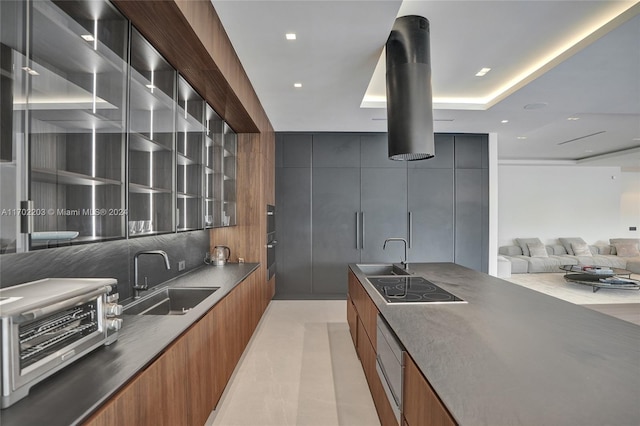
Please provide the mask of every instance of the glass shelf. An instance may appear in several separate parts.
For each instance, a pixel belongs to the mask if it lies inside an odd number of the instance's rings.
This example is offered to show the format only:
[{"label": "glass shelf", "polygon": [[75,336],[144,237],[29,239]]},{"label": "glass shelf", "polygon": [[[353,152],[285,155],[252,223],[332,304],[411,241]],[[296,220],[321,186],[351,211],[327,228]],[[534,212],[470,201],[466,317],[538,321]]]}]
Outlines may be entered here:
[{"label": "glass shelf", "polygon": [[122,181],[90,176],[82,174],[61,170],[40,169],[32,168],[31,173],[32,178],[34,181],[64,185],[83,185],[87,186],[104,185],[123,185]]},{"label": "glass shelf", "polygon": [[129,183],[129,192],[134,193],[148,194],[167,193],[171,193],[172,191],[171,189],[167,189],[155,187],[151,187],[143,185],[133,183]]},{"label": "glass shelf", "polygon": [[156,140],[156,141],[151,140],[147,137],[141,134],[133,132],[129,132],[129,150],[135,151],[148,152],[167,151],[171,151],[171,148],[164,145]]}]

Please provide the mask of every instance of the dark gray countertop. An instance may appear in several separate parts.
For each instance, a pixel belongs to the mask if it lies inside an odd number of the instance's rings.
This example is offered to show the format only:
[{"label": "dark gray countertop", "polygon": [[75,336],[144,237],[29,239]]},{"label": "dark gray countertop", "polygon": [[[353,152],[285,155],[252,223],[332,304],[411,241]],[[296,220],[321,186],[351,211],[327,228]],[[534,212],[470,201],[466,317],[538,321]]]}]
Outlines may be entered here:
[{"label": "dark gray countertop", "polygon": [[31,389],[29,396],[6,409],[0,411],[0,425],[5,426],[65,426],[79,423],[112,396],[141,370],[152,362],[176,339],[195,322],[209,311],[213,306],[256,269],[260,265],[253,263],[229,264],[222,267],[204,266],[189,273],[162,284],[180,287],[219,287],[219,289],[201,303],[184,315],[178,316],[135,316],[123,315],[124,323],[116,343],[100,348],[38,384]]},{"label": "dark gray countertop", "polygon": [[593,426],[612,425],[627,426],[640,425],[640,326],[450,263],[410,264],[410,270],[469,302],[465,304],[408,304],[392,306],[386,303],[355,265],[349,265],[360,280],[380,311],[457,422],[461,425],[560,425]]}]

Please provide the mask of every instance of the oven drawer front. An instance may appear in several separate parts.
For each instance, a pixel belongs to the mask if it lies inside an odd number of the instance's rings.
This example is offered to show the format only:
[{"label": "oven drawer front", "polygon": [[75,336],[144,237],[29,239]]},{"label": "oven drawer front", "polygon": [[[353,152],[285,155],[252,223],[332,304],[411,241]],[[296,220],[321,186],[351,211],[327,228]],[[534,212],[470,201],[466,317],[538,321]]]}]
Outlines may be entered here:
[{"label": "oven drawer front", "polygon": [[397,414],[401,413],[402,401],[403,360],[404,362],[403,353],[404,349],[380,314],[378,314],[377,321],[377,346],[376,350],[377,366],[377,370],[391,404]]}]

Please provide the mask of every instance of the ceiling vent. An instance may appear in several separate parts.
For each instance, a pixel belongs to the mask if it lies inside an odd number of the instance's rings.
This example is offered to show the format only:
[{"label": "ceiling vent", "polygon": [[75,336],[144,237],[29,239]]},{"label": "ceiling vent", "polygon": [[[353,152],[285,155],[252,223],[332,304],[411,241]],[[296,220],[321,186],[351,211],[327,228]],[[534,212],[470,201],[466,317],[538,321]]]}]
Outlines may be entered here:
[{"label": "ceiling vent", "polygon": [[393,160],[413,161],[431,158],[435,155],[434,143],[431,80],[429,22],[425,17],[412,15],[397,18],[394,24],[386,45],[386,78],[389,158]]}]

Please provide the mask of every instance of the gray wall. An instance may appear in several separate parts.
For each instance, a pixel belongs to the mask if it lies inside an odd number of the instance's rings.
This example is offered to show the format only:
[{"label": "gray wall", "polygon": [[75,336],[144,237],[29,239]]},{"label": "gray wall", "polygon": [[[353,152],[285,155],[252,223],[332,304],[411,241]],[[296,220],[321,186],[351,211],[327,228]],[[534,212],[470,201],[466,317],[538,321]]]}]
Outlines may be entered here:
[{"label": "gray wall", "polygon": [[[130,285],[133,281],[133,257],[138,251],[159,249],[167,252],[172,269],[166,271],[162,257],[153,255],[139,257],[140,280],[147,276],[150,287],[185,273],[202,265],[205,254],[209,248],[209,230],[199,230],[190,232],[152,236],[89,244],[32,251],[27,253],[5,254],[0,256],[0,287],[7,287],[44,278],[66,277],[77,278],[111,277],[118,279],[118,290],[121,301],[131,297]],[[185,259],[186,267],[185,271],[178,271],[178,263]]]}]

